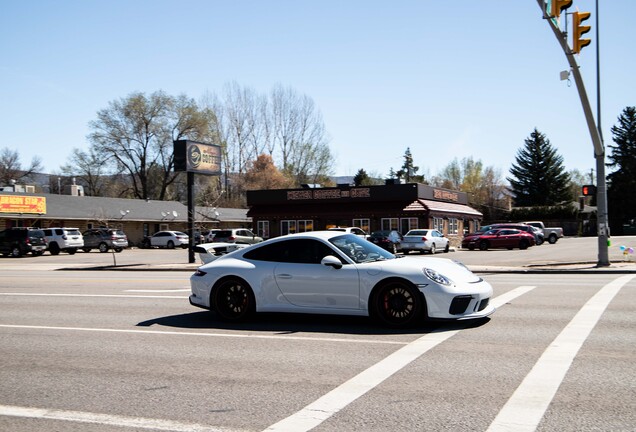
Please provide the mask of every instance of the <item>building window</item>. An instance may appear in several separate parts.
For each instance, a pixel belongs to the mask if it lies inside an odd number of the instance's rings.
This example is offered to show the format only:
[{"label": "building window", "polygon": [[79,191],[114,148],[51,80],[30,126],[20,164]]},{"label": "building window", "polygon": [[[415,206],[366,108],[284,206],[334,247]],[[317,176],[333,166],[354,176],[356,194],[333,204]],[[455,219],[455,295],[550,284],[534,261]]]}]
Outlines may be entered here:
[{"label": "building window", "polygon": [[382,218],[381,221],[381,230],[389,230],[387,231],[395,230],[399,230],[399,219],[397,218]]},{"label": "building window", "polygon": [[402,218],[400,221],[402,234],[406,234],[410,230],[419,228],[418,223],[418,218]]},{"label": "building window", "polygon": [[257,220],[257,236],[259,236],[265,239],[270,237],[269,226],[269,221],[265,220],[263,221],[259,220],[258,222]]},{"label": "building window", "polygon": [[294,220],[282,220],[281,223],[281,235],[296,233],[297,229],[296,221]]},{"label": "building window", "polygon": [[448,234],[458,234],[458,219],[456,218],[449,218],[449,229]]},{"label": "building window", "polygon": [[435,229],[443,233],[444,233],[444,222],[443,218],[435,217],[433,217],[433,229]]},{"label": "building window", "polygon": [[353,219],[352,224],[353,227],[358,227],[367,232],[368,234],[370,231],[370,219]]},{"label": "building window", "polygon": [[306,232],[313,231],[313,220],[298,220],[297,223],[298,232]]}]

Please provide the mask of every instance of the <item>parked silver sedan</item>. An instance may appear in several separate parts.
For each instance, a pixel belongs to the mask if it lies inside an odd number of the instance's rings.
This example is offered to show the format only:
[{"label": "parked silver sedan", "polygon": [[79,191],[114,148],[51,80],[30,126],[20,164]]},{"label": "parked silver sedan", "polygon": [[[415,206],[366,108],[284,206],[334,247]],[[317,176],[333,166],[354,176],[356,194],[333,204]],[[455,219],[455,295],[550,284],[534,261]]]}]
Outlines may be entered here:
[{"label": "parked silver sedan", "polygon": [[416,229],[408,231],[401,241],[399,247],[403,253],[408,253],[412,251],[416,251],[421,253],[428,252],[435,254],[439,250],[443,250],[443,252],[449,252],[449,240],[440,231],[433,229]]}]

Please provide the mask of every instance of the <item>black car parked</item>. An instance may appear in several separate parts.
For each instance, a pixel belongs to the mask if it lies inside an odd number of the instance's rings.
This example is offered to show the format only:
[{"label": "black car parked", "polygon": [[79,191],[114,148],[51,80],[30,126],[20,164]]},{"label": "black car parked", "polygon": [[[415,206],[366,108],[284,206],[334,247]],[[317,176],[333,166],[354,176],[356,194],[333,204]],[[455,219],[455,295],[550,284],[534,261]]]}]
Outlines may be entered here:
[{"label": "black car parked", "polygon": [[47,247],[44,233],[41,229],[33,228],[10,228],[0,231],[0,252],[5,256],[20,257],[29,253],[38,256],[43,254]]}]

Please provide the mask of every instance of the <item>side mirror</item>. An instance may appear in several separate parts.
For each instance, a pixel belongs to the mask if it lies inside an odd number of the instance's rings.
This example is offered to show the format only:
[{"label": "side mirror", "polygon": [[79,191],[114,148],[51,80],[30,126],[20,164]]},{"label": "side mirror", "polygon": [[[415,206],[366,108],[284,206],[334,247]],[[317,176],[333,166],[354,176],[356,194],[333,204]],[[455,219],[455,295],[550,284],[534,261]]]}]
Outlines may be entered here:
[{"label": "side mirror", "polygon": [[321,265],[332,267],[335,269],[339,269],[342,268],[342,263],[337,257],[330,255],[328,255],[321,259]]}]

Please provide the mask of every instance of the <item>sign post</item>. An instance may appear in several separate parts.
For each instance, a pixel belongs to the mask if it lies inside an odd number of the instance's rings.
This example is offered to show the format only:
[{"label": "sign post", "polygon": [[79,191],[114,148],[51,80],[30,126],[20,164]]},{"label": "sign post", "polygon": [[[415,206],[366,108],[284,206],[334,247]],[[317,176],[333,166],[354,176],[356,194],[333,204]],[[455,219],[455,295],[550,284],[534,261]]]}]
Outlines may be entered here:
[{"label": "sign post", "polygon": [[187,172],[187,209],[188,207],[187,232],[189,237],[188,262],[195,263],[194,249],[195,215],[194,190],[194,174],[217,175],[221,175],[221,149],[220,145],[210,144],[187,140],[177,140],[173,142],[174,150],[174,168],[175,172]]}]

